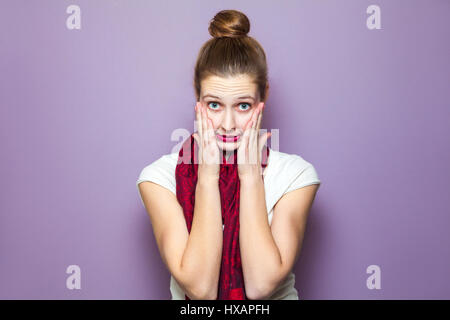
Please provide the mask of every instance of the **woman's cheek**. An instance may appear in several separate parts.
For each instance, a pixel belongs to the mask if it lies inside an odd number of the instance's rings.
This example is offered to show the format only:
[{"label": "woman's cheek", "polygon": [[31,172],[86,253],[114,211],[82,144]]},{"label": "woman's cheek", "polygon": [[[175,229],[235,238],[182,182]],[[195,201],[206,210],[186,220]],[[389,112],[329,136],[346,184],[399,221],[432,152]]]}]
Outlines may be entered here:
[{"label": "woman's cheek", "polygon": [[240,128],[243,130],[247,124],[251,119],[251,114],[250,114],[248,115],[247,115],[241,119],[240,124]]},{"label": "woman's cheek", "polygon": [[211,119],[213,125],[213,129],[215,130],[219,127],[220,123],[220,118],[214,115],[209,114],[211,115],[207,116]]}]

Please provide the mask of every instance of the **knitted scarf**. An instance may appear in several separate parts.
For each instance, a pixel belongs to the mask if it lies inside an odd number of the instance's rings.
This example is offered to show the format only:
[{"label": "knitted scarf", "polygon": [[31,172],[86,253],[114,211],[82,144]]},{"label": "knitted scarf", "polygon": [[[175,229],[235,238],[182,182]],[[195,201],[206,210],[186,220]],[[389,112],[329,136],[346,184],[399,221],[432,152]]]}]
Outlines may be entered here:
[{"label": "knitted scarf", "polygon": [[[219,185],[221,204],[222,221],[224,225],[223,236],[223,247],[221,265],[218,289],[218,300],[243,300],[247,299],[245,292],[239,245],[239,220],[240,188],[237,159],[237,150],[236,149],[227,164],[225,155],[225,151],[222,151],[222,163],[220,163],[220,170]],[[175,172],[176,180],[176,195],[179,202],[183,209],[188,231],[190,233],[193,219],[198,166],[198,146],[192,134],[185,140],[179,152],[178,160]],[[262,152],[261,160],[261,164],[264,169],[267,165],[267,160],[269,156],[269,148],[265,145]],[[185,294],[186,301],[191,299]]]}]

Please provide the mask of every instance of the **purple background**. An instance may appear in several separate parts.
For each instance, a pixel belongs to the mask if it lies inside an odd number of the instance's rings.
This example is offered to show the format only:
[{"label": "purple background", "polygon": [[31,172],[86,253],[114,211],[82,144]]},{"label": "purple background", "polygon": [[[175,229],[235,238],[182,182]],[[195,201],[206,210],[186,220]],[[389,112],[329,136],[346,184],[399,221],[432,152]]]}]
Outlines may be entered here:
[{"label": "purple background", "polygon": [[[310,215],[300,258],[295,267],[296,285],[301,299],[450,299],[450,218],[449,213],[450,201],[450,62],[450,2],[446,0],[322,1],[99,1],[25,1],[9,0],[0,2],[0,137],[1,141],[0,250],[0,299],[170,299],[169,275],[159,255],[149,218],[140,201],[135,183],[142,168],[170,151],[180,141],[171,141],[171,133],[177,128],[193,129],[194,113],[193,69],[198,50],[210,37],[207,30],[210,19],[221,9],[237,9],[246,13],[252,23],[249,35],[256,38],[266,50],[269,66],[270,92],[262,128],[280,129],[280,151],[299,154],[314,165],[322,182]],[[81,290],[66,289],[66,267],[72,264],[81,266]],[[66,8],[72,4],[81,6],[81,30],[66,29]],[[366,9],[371,3],[381,6],[381,30],[368,30]],[[366,268],[373,264],[381,267],[381,290],[368,290]]]}]

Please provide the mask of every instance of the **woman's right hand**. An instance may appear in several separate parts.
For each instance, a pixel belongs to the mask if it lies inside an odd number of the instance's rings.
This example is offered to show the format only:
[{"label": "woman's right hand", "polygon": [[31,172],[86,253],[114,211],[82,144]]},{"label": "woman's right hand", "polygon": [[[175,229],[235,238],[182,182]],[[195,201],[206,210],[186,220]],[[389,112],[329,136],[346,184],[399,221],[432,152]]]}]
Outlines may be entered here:
[{"label": "woman's right hand", "polygon": [[198,131],[192,135],[199,146],[198,153],[198,160],[199,164],[198,171],[199,176],[217,178],[220,176],[220,169],[221,151],[217,143],[217,139],[215,135],[212,120],[208,118],[206,108],[201,102],[197,102],[195,108]]}]

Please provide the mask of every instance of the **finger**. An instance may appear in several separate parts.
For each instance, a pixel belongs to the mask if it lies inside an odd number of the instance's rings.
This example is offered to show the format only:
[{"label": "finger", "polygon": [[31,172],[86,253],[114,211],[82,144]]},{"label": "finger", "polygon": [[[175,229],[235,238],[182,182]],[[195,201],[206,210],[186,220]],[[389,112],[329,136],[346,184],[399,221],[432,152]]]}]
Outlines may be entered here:
[{"label": "finger", "polygon": [[203,140],[205,144],[209,141],[208,136],[208,131],[207,118],[206,109],[202,104],[202,120],[203,136]]},{"label": "finger", "polygon": [[249,126],[247,131],[246,140],[246,144],[245,155],[246,163],[250,164],[254,164],[253,153],[253,148],[252,141],[254,133],[254,128],[257,118],[258,110],[256,110],[250,125]]},{"label": "finger", "polygon": [[258,121],[256,127],[256,132],[259,133],[260,125],[261,127],[262,117],[263,113],[264,103],[261,103],[260,112],[259,111]]},{"label": "finger", "polygon": [[256,107],[252,112],[251,116],[246,125],[244,128],[244,136],[247,132],[248,133],[250,137],[251,131],[251,130],[255,122],[257,111],[258,107]]},{"label": "finger", "polygon": [[[201,103],[199,102],[197,102],[196,107],[196,116],[198,131],[200,140],[201,141],[203,134],[202,124],[201,111]],[[199,141],[199,147],[201,144]]]},{"label": "finger", "polygon": [[207,116],[208,132],[208,137],[210,142],[211,140],[211,142],[215,140],[214,128],[213,125],[212,120],[208,117]]},{"label": "finger", "polygon": [[249,138],[251,134],[251,130],[254,123],[253,117],[252,119],[250,119],[248,123],[247,122],[245,129],[244,127],[244,132],[243,137],[244,139],[248,139]]},{"label": "finger", "polygon": [[200,145],[198,133],[193,133],[193,137],[196,142],[199,148]]},{"label": "finger", "polygon": [[262,163],[262,153],[264,149],[265,144],[266,144],[268,139],[272,134],[271,132],[267,132],[267,131],[261,135],[258,140],[259,146],[258,151],[258,155],[260,158],[260,162],[258,163]]},{"label": "finger", "polygon": [[[207,134],[207,138],[208,136],[207,143],[209,144],[213,144],[209,146],[215,148],[218,147],[217,142],[217,140],[214,133],[213,124],[211,119],[207,117],[207,127],[208,125]],[[216,158],[215,160],[219,161],[221,160]]]},{"label": "finger", "polygon": [[261,113],[263,103],[260,103],[257,108],[254,117],[253,123],[250,136],[249,139],[249,145],[250,163],[253,164],[257,164],[258,162],[258,155],[257,153],[258,149],[258,145],[257,145],[259,133],[258,126],[260,125]]},{"label": "finger", "polygon": [[203,162],[203,142],[204,130],[202,121],[202,117],[201,108],[202,104],[199,100],[196,104],[197,128],[198,127],[197,133],[195,134],[198,148],[197,159],[198,164],[204,163]]},{"label": "finger", "polygon": [[260,154],[262,150],[268,139],[271,135],[271,132],[265,132],[259,137],[258,141],[259,149]]},{"label": "finger", "polygon": [[194,148],[194,153],[196,148],[197,150],[197,154],[195,159],[194,157],[195,164],[197,164],[201,163],[201,159],[202,151],[201,147],[200,138],[198,134],[199,133],[195,133],[194,132],[193,137],[197,144],[197,146],[198,147]]},{"label": "finger", "polygon": [[238,164],[245,164],[247,161],[247,156],[248,142],[251,128],[253,124],[252,120],[250,119],[247,123],[244,129],[244,132],[241,138],[241,142],[238,149]]},{"label": "finger", "polygon": [[[264,103],[261,103],[260,105],[260,109],[258,117],[258,119],[256,127],[255,132],[252,143],[257,144],[256,146],[255,144],[255,149],[259,151],[260,149],[261,151],[260,135],[260,130],[262,119],[264,107]],[[260,154],[261,153],[258,153],[258,158]],[[256,143],[257,142],[259,143]]]},{"label": "finger", "polygon": [[261,103],[260,103],[256,109],[253,115],[252,116],[253,120],[252,118],[253,123],[252,127],[252,131],[253,133],[256,129],[256,125],[257,126],[260,113]]}]

